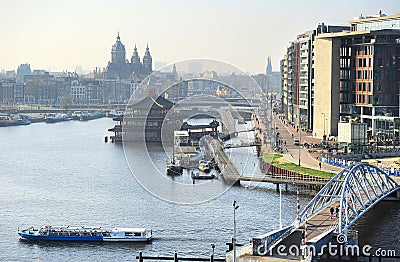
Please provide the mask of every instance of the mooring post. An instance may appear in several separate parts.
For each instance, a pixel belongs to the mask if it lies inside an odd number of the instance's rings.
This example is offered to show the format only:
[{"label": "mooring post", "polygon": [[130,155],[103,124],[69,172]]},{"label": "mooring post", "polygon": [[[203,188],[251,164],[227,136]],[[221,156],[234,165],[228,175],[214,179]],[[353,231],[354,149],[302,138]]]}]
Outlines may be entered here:
[{"label": "mooring post", "polygon": [[174,251],[174,262],[178,262],[178,255],[177,251]]},{"label": "mooring post", "polygon": [[143,258],[142,251],[139,251],[138,262],[143,262]]}]

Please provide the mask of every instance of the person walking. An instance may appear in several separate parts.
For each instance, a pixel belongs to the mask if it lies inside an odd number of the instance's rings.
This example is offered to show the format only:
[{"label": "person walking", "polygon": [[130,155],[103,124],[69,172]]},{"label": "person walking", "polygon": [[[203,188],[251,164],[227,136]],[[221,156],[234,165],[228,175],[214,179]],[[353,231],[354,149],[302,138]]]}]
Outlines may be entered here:
[{"label": "person walking", "polygon": [[336,206],[335,210],[335,214],[337,218],[338,217],[339,211],[339,206]]},{"label": "person walking", "polygon": [[333,212],[334,214],[334,209],[332,206],[330,209],[330,217],[332,220]]}]

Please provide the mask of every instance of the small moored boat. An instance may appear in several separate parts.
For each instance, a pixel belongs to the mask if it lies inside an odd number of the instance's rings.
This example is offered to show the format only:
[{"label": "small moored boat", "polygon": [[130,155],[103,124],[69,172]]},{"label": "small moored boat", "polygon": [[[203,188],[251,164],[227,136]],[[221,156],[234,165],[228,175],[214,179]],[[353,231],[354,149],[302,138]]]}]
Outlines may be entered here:
[{"label": "small moored boat", "polygon": [[22,230],[17,230],[21,240],[42,241],[102,241],[125,242],[147,242],[152,240],[152,230],[149,231],[144,228],[114,228],[92,227],[88,227],[84,226],[80,227],[66,226],[43,226],[39,228],[32,227]]},{"label": "small moored boat", "polygon": [[207,173],[211,171],[211,169],[210,162],[202,160],[199,163],[198,169],[203,172]]},{"label": "small moored boat", "polygon": [[196,174],[192,172],[191,175],[192,179],[213,179],[217,177],[213,174],[202,174],[196,173]]}]

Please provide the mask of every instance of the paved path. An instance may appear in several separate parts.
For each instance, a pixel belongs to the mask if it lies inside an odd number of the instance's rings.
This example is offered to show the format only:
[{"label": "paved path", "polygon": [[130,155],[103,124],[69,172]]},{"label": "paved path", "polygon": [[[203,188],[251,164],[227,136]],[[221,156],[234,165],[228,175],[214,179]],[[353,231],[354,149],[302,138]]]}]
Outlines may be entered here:
[{"label": "paved path", "polygon": [[[290,125],[285,125],[275,114],[275,123],[279,133],[280,139],[286,142],[286,146],[287,152],[283,154],[286,159],[291,162],[298,164],[300,154],[300,163],[302,166],[314,169],[319,169],[319,165],[318,154],[310,154],[307,148],[300,147],[293,145],[294,139],[301,139],[300,143],[303,144],[304,142],[316,144],[321,142],[321,140],[316,138],[311,137],[309,134],[300,130],[298,132]],[[328,172],[336,173],[342,170],[342,168],[336,167],[322,163],[321,164],[321,170]],[[292,138],[292,133],[293,135],[294,138]]]}]

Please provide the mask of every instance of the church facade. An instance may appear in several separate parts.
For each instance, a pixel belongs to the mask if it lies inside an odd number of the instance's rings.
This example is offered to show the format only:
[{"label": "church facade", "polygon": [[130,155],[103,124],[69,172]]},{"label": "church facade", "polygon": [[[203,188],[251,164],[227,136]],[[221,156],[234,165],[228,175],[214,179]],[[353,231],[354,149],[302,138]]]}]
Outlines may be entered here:
[{"label": "church facade", "polygon": [[111,53],[111,60],[108,64],[106,68],[106,77],[110,79],[123,79],[136,78],[138,77],[143,79],[152,73],[152,59],[148,45],[147,45],[145,53],[141,62],[135,43],[133,54],[130,61],[126,58],[126,54],[125,45],[121,41],[119,33],[118,33],[115,44],[112,46]]}]

